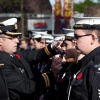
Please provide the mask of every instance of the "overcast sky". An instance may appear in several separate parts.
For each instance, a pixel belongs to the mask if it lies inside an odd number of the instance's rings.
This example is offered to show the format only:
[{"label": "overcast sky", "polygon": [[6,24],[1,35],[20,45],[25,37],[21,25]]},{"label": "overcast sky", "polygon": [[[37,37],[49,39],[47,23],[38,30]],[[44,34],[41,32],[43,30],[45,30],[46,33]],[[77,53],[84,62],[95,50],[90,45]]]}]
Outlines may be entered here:
[{"label": "overcast sky", "polygon": [[[55,4],[55,0],[49,0],[52,6],[53,5]],[[81,1],[81,2],[85,0],[75,0],[73,1],[77,2]],[[65,0],[61,0],[62,5],[63,5],[63,1]]]},{"label": "overcast sky", "polygon": [[[55,0],[49,0],[52,6],[53,5],[55,4]],[[81,1],[81,2],[85,0],[74,0],[74,2],[78,2]],[[98,0],[91,0],[95,2]],[[60,0],[62,1],[62,5],[64,0]]]},{"label": "overcast sky", "polygon": [[[53,5],[55,4],[55,0],[49,0],[52,6]],[[60,0],[62,1],[64,0]]]}]

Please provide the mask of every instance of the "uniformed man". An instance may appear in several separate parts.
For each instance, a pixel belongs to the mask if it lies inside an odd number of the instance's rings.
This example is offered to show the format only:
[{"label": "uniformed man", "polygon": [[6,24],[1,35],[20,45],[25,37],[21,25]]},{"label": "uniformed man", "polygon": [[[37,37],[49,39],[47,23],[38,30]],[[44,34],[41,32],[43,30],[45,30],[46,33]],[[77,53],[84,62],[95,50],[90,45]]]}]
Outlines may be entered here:
[{"label": "uniformed man", "polygon": [[[50,71],[51,67],[51,63],[52,59],[50,58],[47,59],[41,62],[38,62],[34,67],[36,68],[42,73]],[[41,43],[43,43],[44,45],[43,41],[44,43],[45,41],[45,46],[44,47],[48,45],[53,42],[53,36],[49,34],[45,34],[41,36]]]},{"label": "uniformed man", "polygon": [[68,96],[68,100],[100,100],[100,69],[99,71],[100,67],[100,17],[83,17],[81,18],[77,18],[77,21],[76,21],[74,26],[75,32],[74,36],[75,34],[76,47],[81,53],[85,55],[82,60],[78,62],[77,66],[76,71],[70,84]]},{"label": "uniformed man", "polygon": [[2,22],[0,25],[0,63],[4,64],[4,66],[2,69],[4,75],[6,80],[8,89],[9,95],[10,100],[35,100],[39,98],[40,94],[46,90],[46,88],[51,87],[49,86],[53,84],[53,77],[54,77],[52,72],[46,73],[41,74],[40,72],[33,70],[32,72],[31,66],[28,64],[33,63],[34,65],[34,61],[41,61],[46,59],[57,53],[56,51],[61,51],[61,49],[57,47],[58,43],[53,43],[49,45],[44,48],[39,50],[27,51],[24,52],[23,50],[22,52],[20,51],[16,52],[17,48],[17,44],[19,43],[18,36],[22,34],[17,32],[17,27],[16,22],[17,24],[17,20],[16,18],[12,18]]},{"label": "uniformed man", "polygon": [[32,38],[34,42],[34,47],[35,49],[39,49],[43,48],[41,42],[41,34],[35,34]]},{"label": "uniformed man", "polygon": [[25,37],[26,38],[22,38],[20,41],[19,49],[22,50],[31,50],[30,43],[30,39]]},{"label": "uniformed man", "polygon": [[38,49],[45,47],[45,41],[46,40],[42,39],[42,35],[48,34],[47,33],[47,31],[41,32],[38,31],[36,32],[37,31],[33,32],[32,37],[33,42],[34,40],[34,45],[35,47],[33,48]]}]

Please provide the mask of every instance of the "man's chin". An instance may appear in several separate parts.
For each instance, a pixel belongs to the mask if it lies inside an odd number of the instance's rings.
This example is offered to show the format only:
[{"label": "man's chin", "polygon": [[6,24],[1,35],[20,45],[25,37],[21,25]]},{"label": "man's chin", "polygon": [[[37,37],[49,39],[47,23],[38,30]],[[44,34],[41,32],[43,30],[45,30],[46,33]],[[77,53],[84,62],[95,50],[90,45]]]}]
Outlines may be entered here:
[{"label": "man's chin", "polygon": [[14,53],[18,50],[16,49],[12,51],[14,52],[12,53]]}]

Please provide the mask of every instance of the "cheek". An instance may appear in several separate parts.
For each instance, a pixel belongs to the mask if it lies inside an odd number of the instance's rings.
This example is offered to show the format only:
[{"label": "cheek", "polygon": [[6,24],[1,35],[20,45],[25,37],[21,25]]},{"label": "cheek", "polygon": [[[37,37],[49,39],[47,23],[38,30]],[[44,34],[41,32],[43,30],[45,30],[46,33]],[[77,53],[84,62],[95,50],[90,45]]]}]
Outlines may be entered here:
[{"label": "cheek", "polygon": [[86,51],[88,47],[88,42],[84,41],[83,42],[79,42],[78,41],[77,46],[80,51]]},{"label": "cheek", "polygon": [[7,50],[8,51],[12,49],[13,49],[11,45],[9,44],[10,45],[6,44],[4,45],[3,46],[3,50],[6,51]]},{"label": "cheek", "polygon": [[81,47],[85,45],[84,42],[79,41],[75,44],[79,47]]}]

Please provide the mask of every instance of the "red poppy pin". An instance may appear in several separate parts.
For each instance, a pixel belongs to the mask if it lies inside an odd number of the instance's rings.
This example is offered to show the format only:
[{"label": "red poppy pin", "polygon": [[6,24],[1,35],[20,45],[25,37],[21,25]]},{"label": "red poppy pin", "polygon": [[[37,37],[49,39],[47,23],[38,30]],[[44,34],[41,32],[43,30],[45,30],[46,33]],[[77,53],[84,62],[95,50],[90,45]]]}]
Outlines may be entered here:
[{"label": "red poppy pin", "polygon": [[59,81],[61,84],[64,80],[64,78],[61,78]]},{"label": "red poppy pin", "polygon": [[81,79],[83,76],[82,72],[81,74],[80,72],[76,77],[77,80]]},{"label": "red poppy pin", "polygon": [[19,54],[15,54],[15,56],[19,59],[20,59],[20,55]]}]

